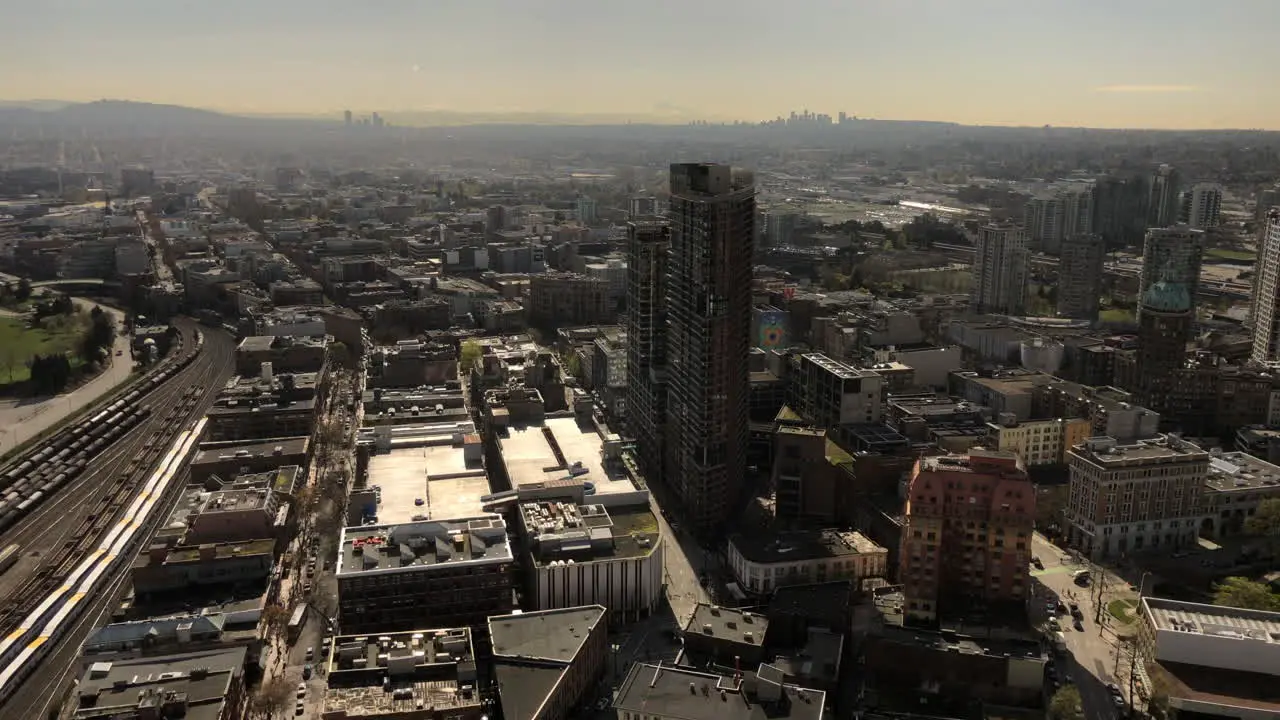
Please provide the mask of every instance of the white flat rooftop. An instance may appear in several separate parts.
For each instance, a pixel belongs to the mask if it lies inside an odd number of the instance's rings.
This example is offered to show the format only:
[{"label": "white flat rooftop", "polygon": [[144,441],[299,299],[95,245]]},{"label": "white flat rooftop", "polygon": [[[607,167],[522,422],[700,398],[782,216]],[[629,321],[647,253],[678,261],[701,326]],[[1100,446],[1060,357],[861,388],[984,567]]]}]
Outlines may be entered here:
[{"label": "white flat rooftop", "polygon": [[432,520],[482,515],[480,498],[491,492],[487,474],[481,463],[467,464],[462,446],[443,444],[412,447],[395,447],[391,451],[372,455],[370,459],[368,484],[381,487],[381,502],[377,509],[379,524],[408,523],[420,515]]},{"label": "white flat rooftop", "polygon": [[573,478],[594,484],[596,494],[633,492],[637,489],[624,474],[607,475],[602,463],[603,439],[591,426],[581,426],[574,417],[548,418],[542,425],[513,427],[509,428],[506,436],[499,439],[499,447],[513,487],[569,478],[569,469],[561,467],[544,431],[549,430],[568,465],[580,462],[587,472]]}]

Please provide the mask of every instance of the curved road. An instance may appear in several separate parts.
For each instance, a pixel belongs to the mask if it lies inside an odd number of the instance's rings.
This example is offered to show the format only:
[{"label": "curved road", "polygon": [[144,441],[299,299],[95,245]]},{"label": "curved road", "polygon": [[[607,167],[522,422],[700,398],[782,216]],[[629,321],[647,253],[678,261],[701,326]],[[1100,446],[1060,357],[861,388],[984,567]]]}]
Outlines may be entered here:
[{"label": "curved road", "polygon": [[[118,330],[125,313],[101,304],[104,311],[108,312],[116,323],[118,332],[107,369],[88,382],[67,393],[39,399],[5,399],[0,402],[0,454],[5,453],[105,395],[128,378],[133,370],[133,363],[130,351],[130,338]],[[86,310],[98,304],[91,300],[73,298],[74,303]]]}]

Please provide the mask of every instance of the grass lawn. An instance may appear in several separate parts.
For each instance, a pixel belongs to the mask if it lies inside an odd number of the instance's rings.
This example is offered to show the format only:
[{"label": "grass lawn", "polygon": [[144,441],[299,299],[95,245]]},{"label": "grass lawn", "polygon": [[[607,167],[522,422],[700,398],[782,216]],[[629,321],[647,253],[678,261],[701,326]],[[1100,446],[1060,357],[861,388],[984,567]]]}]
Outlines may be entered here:
[{"label": "grass lawn", "polygon": [[48,354],[53,352],[74,350],[79,340],[81,327],[77,320],[69,319],[59,323],[52,329],[28,329],[24,318],[0,318],[0,384],[25,381],[29,376],[27,361],[36,354]]},{"label": "grass lawn", "polygon": [[968,269],[939,269],[920,272],[916,271],[906,271],[890,273],[890,278],[894,281],[914,288],[925,293],[950,294],[961,294],[968,293],[972,285],[972,271]]},{"label": "grass lawn", "polygon": [[1118,323],[1129,322],[1133,322],[1137,319],[1134,312],[1130,310],[1122,308],[1112,308],[1101,311],[1099,316],[1101,321]]},{"label": "grass lawn", "polygon": [[1132,623],[1136,618],[1134,612],[1138,604],[1133,600],[1118,599],[1110,602],[1107,607],[1108,613],[1121,622],[1127,624]]},{"label": "grass lawn", "polygon": [[1256,253],[1245,251],[1226,248],[1213,248],[1205,250],[1205,254],[1210,257],[1226,260],[1243,261],[1254,261],[1256,258]]}]

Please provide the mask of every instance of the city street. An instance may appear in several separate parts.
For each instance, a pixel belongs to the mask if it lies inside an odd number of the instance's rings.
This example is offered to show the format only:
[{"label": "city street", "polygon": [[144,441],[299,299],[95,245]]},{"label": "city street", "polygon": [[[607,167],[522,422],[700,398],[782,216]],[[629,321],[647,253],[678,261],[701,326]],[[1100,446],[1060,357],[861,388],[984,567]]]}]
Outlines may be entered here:
[{"label": "city street", "polygon": [[667,597],[677,623],[682,627],[693,614],[694,609],[698,603],[711,602],[706,590],[700,583],[699,573],[708,569],[709,562],[708,554],[691,535],[677,533],[664,515],[655,494],[651,493],[651,508],[658,522],[664,542],[664,572]]},{"label": "city street", "polygon": [[[1073,628],[1071,615],[1063,615],[1058,618],[1066,643],[1066,658],[1059,662],[1059,678],[1065,670],[1080,691],[1087,718],[1105,720],[1120,717],[1106,684],[1115,682],[1128,700],[1130,652],[1127,644],[1118,638],[1133,635],[1133,626],[1123,624],[1107,612],[1106,605],[1117,599],[1136,599],[1136,594],[1125,581],[1090,563],[1083,563],[1067,551],[1059,548],[1037,533],[1033,539],[1033,554],[1041,560],[1044,570],[1032,569],[1036,599],[1033,603],[1032,620],[1042,627],[1049,619],[1047,602],[1077,603],[1083,615],[1082,632]],[[1085,588],[1073,582],[1073,572],[1088,569],[1092,576],[1091,584]],[[1101,613],[1095,601],[1099,593],[1101,583]]]}]

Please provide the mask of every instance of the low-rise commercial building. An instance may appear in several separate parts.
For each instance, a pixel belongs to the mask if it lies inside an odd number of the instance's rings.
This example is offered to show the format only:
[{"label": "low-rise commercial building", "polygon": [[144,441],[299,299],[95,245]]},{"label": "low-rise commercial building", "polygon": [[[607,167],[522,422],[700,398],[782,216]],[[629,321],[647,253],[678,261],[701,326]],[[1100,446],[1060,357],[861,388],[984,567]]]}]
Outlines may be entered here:
[{"label": "low-rise commercial building", "polygon": [[154,544],[136,558],[132,567],[131,574],[135,595],[141,600],[149,600],[157,596],[181,594],[210,586],[256,586],[265,582],[273,570],[275,540],[269,538],[245,542],[180,545]]},{"label": "low-rise commercial building", "polygon": [[244,670],[247,649],[233,648],[127,660],[94,662],[82,675],[76,687],[77,704],[72,717],[76,720],[154,720],[158,718],[188,718],[192,720],[239,720],[247,716]]},{"label": "low-rise commercial building", "polygon": [[736,663],[750,667],[766,660],[766,645],[769,622],[767,617],[750,611],[700,603],[695,608],[683,632],[685,652],[693,661],[699,664],[710,661],[732,668]]},{"label": "low-rise commercial building", "polygon": [[749,535],[739,534],[729,537],[727,552],[728,562],[742,588],[752,594],[767,595],[780,586],[825,582],[831,580],[852,580],[859,583],[866,578],[887,576],[888,551],[858,532],[827,529]]},{"label": "low-rise commercial building", "polygon": [[1045,669],[1048,659],[1038,638],[1004,637],[994,633],[959,633],[953,630],[936,630],[902,627],[900,615],[893,614],[875,626],[864,647],[866,666],[877,669],[869,690],[882,700],[882,710],[924,714],[931,717],[956,717],[952,712],[956,709],[981,704],[1037,711],[1043,706],[1045,694]]},{"label": "low-rise commercial building", "polygon": [[257,442],[216,442],[202,443],[189,464],[190,483],[203,484],[215,475],[222,478],[273,471],[286,466],[307,467],[309,458],[309,437],[290,437]]},{"label": "low-rise commercial building", "polygon": [[363,414],[362,423],[365,428],[383,425],[414,425],[450,422],[469,422],[471,416],[460,384],[456,379],[427,387],[415,386],[400,389],[380,388],[365,391],[362,398]]},{"label": "low-rise commercial building", "polygon": [[334,638],[329,655],[323,659],[327,667],[322,716],[323,720],[346,720],[350,718],[397,720],[431,720],[442,716],[459,720],[479,720],[486,714],[478,687],[477,670],[471,632],[468,628],[450,628],[375,635],[342,635]]},{"label": "low-rise commercial building", "polygon": [[606,608],[599,605],[576,607],[489,617],[488,627],[493,650],[494,671],[504,718],[508,720],[565,720],[591,695],[609,664],[609,647],[607,635]]},{"label": "low-rise commercial building", "polygon": [[416,388],[424,386],[441,386],[457,382],[458,374],[458,355],[455,346],[444,343],[425,343],[415,340],[401,341],[393,346],[381,346],[373,349],[369,356],[367,376],[367,388]]},{"label": "low-rise commercial building", "polygon": [[519,515],[523,561],[527,566],[531,585],[528,596],[534,608],[541,610],[599,604],[609,608],[611,617],[617,621],[633,621],[653,611],[662,600],[664,576],[664,547],[657,520],[647,504],[607,508],[601,505],[551,499],[519,504]]},{"label": "low-rise commercial building", "polygon": [[1223,453],[1215,450],[1211,452],[1201,507],[1204,516],[1200,528],[1200,535],[1220,538],[1243,533],[1245,523],[1265,500],[1280,498],[1280,467],[1242,452]]},{"label": "low-rise commercial building", "polygon": [[482,624],[488,616],[508,612],[514,607],[512,572],[514,561],[504,521],[496,515],[447,520],[435,520],[346,528],[341,535],[336,569],[341,627],[352,632],[381,632],[410,629],[442,622],[453,627]]},{"label": "low-rise commercial building", "polygon": [[484,463],[482,443],[471,420],[396,425],[382,424],[360,430],[356,461],[357,480],[364,485],[352,491],[348,505],[348,525],[359,525],[369,522],[392,524],[476,516],[484,512],[481,499],[492,491]]},{"label": "low-rise commercial building", "polygon": [[1170,708],[1181,716],[1262,720],[1280,716],[1280,699],[1274,691],[1280,675],[1280,613],[1226,607],[1147,597],[1142,600],[1139,610],[1138,646],[1140,655],[1146,662],[1147,675],[1165,691]]},{"label": "low-rise commercial building", "polygon": [[761,664],[756,670],[727,675],[705,672],[682,667],[635,663],[615,695],[614,706],[618,720],[778,720],[820,720],[823,716],[827,696],[823,691],[786,684],[783,672],[773,665]]},{"label": "low-rise commercial building", "polygon": [[259,375],[237,378],[222,390],[207,414],[206,436],[212,441],[228,441],[307,436],[314,430],[322,378],[317,373],[285,373],[276,375],[270,365],[264,365]]},{"label": "low-rise commercial building", "polygon": [[178,653],[215,650],[242,647],[249,651],[248,662],[257,661],[261,645],[257,613],[250,613],[251,617],[243,619],[228,613],[205,614],[188,614],[113,623],[94,630],[85,640],[82,647],[82,666],[86,671],[91,664],[160,656]]},{"label": "low-rise commercial building", "polygon": [[257,375],[266,363],[276,373],[322,373],[326,365],[327,336],[252,336],[244,338],[236,348],[236,372],[242,376]]}]

